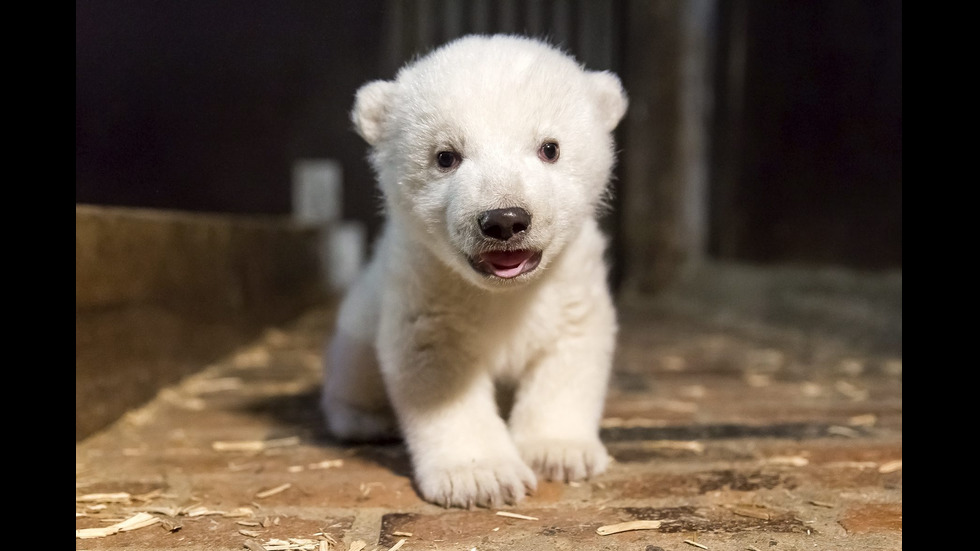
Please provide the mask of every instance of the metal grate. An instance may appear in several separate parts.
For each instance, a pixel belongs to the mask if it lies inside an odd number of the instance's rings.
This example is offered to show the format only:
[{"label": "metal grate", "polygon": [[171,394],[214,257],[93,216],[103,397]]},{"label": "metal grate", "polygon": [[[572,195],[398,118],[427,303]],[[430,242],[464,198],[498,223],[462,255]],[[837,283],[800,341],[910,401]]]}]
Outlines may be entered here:
[{"label": "metal grate", "polygon": [[467,34],[516,33],[544,39],[574,55],[591,70],[616,70],[619,65],[620,42],[623,36],[621,19],[622,1],[524,0],[474,0],[465,2],[454,0],[387,0],[385,10],[385,26],[382,68],[387,76],[393,75],[402,64],[416,56],[454,38]]}]

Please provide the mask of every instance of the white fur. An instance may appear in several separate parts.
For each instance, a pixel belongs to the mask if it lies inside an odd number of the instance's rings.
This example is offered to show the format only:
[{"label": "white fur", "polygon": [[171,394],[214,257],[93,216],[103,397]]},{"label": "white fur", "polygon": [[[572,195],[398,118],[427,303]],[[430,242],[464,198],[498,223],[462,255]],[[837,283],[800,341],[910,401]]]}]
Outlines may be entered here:
[{"label": "white fur", "polygon": [[[371,158],[385,201],[386,222],[365,273],[345,298],[328,352],[322,404],[330,430],[339,438],[357,440],[403,436],[410,452],[418,491],[425,499],[446,506],[491,506],[516,502],[536,487],[535,471],[550,479],[577,480],[603,472],[609,460],[598,432],[615,343],[616,320],[603,257],[606,244],[595,219],[607,195],[614,158],[612,132],[626,111],[627,101],[618,78],[612,73],[587,71],[567,55],[536,40],[512,36],[474,36],[461,38],[404,67],[393,81],[370,82],[358,91],[351,117],[359,134],[372,146]],[[519,206],[532,215],[529,229],[505,247],[541,251],[538,268],[513,278],[482,274],[469,261],[482,252],[505,246],[483,236],[476,221],[483,211]],[[494,392],[502,382],[515,388],[510,413],[500,411]],[[438,151],[458,151],[463,161],[450,171],[436,165]],[[548,140],[560,144],[558,161],[544,162],[537,151]]]}]

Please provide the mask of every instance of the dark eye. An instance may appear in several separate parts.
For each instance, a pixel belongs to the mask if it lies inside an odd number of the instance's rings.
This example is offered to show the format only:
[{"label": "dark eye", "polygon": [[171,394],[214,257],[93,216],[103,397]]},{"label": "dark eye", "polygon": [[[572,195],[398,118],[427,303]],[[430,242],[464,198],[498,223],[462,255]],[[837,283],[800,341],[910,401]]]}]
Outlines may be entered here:
[{"label": "dark eye", "polygon": [[546,142],[538,149],[538,156],[543,162],[553,163],[557,161],[559,157],[559,145],[555,142]]},{"label": "dark eye", "polygon": [[457,153],[453,151],[441,151],[437,153],[436,158],[437,163],[440,168],[447,170],[455,168],[461,161],[461,156]]}]

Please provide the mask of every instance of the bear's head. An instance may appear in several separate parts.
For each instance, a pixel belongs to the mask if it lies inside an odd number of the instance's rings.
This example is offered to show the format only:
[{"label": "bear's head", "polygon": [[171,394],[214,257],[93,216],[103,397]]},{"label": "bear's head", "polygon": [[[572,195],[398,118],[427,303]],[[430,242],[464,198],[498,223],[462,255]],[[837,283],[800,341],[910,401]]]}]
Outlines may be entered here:
[{"label": "bear's head", "polygon": [[394,80],[369,82],[358,91],[351,117],[357,131],[372,146],[371,161],[385,199],[386,216],[411,238],[423,243],[437,258],[480,287],[491,289],[515,285],[535,278],[591,218],[595,217],[607,198],[615,157],[612,133],[627,110],[627,99],[617,75],[587,70],[566,54],[537,40],[515,36],[464,36],[403,67]]}]

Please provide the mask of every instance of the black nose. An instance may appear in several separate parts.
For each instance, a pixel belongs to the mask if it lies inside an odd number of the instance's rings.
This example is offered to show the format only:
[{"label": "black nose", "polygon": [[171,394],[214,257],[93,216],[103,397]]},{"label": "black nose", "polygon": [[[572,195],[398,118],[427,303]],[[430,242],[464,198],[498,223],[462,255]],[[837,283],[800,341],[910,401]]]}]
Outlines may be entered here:
[{"label": "black nose", "polygon": [[481,231],[485,236],[502,241],[507,241],[514,236],[527,230],[530,226],[531,216],[526,210],[518,207],[489,210],[480,214],[478,221]]}]

